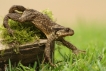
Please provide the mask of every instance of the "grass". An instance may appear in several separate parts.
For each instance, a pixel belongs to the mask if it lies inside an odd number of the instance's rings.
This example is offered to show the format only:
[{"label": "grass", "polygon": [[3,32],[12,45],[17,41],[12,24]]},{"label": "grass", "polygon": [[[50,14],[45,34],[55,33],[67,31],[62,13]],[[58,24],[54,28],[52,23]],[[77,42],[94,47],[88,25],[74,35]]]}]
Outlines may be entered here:
[{"label": "grass", "polygon": [[[102,24],[100,27],[100,23],[98,26],[97,24],[99,23],[91,22],[86,22],[88,23],[92,23],[95,25],[86,25],[82,22],[79,22],[78,27],[74,28],[75,32],[75,35],[74,35],[70,37],[68,37],[64,38],[68,41],[72,43],[78,47],[79,49],[86,50],[86,54],[80,54],[77,56],[76,56],[68,49],[64,46],[60,45],[56,45],[55,56],[55,61],[56,67],[54,67],[54,68],[47,64],[46,64],[42,67],[41,65],[40,70],[41,71],[106,71],[106,36],[105,38],[106,34],[106,32],[105,34],[106,29],[105,25]],[[14,67],[11,68],[11,64],[10,62],[10,67],[7,69],[13,69],[10,71],[15,71],[17,69],[21,69],[18,71],[34,71],[34,68],[36,68],[36,62],[33,67],[29,66],[30,67],[24,66],[20,63],[19,62],[18,66]]]}]

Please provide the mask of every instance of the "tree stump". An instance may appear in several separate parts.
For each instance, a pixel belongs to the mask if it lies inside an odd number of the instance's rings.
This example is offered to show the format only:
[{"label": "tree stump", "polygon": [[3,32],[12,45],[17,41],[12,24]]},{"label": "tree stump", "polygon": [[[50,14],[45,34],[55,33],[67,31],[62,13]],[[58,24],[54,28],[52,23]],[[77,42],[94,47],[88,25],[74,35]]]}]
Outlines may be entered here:
[{"label": "tree stump", "polygon": [[[17,63],[18,63],[20,60],[23,65],[28,65],[30,63],[37,61],[37,62],[40,61],[41,62],[42,61],[44,57],[44,53],[45,45],[47,41],[47,39],[40,39],[39,44],[38,42],[32,43],[21,45],[19,47],[19,53],[15,53],[17,52],[13,51],[13,48],[9,48],[4,50],[5,49],[1,50],[0,51],[1,55],[0,53],[0,67],[3,65],[8,64],[9,59],[10,59],[12,64]],[[52,57],[52,53],[54,50],[53,48],[51,51],[51,59],[54,59]],[[54,46],[54,42],[53,44],[50,46]]]}]

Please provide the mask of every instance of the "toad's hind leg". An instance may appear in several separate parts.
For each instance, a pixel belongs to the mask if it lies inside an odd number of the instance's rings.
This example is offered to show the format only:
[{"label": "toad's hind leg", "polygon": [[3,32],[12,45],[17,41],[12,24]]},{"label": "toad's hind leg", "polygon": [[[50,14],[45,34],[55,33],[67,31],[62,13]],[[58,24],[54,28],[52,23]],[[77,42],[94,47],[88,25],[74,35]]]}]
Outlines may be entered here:
[{"label": "toad's hind leg", "polygon": [[8,14],[4,17],[3,24],[4,27],[7,28],[9,35],[10,33],[13,37],[13,32],[8,23],[8,20],[11,19],[15,21],[19,21],[19,17],[21,17],[21,14],[15,13],[10,13]]},{"label": "toad's hind leg", "polygon": [[9,13],[16,13],[15,10],[22,11],[22,12],[26,10],[26,8],[20,5],[14,5],[9,9]]}]

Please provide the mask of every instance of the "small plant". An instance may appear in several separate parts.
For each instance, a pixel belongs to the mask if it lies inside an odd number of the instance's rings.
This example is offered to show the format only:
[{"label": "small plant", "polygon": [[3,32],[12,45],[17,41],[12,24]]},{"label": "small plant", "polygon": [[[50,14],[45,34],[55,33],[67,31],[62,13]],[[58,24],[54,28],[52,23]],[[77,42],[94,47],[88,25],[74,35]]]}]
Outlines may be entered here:
[{"label": "small plant", "polygon": [[46,10],[41,11],[42,13],[48,16],[49,16],[49,18],[53,21],[55,21],[52,11],[48,9],[44,9]]}]

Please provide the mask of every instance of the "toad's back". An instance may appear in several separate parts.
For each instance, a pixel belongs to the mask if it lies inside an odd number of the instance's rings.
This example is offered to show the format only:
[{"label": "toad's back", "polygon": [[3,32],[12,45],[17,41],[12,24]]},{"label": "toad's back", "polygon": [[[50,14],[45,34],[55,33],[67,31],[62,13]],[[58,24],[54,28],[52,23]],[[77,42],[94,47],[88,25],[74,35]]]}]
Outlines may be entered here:
[{"label": "toad's back", "polygon": [[23,13],[21,17],[19,18],[24,21],[25,21],[26,18],[28,22],[28,20],[31,20],[33,24],[34,22],[34,25],[44,33],[47,37],[53,32],[54,32],[53,28],[58,27],[58,28],[61,27],[63,28],[63,26],[61,26],[51,20],[48,16],[43,14],[40,12],[36,10],[30,9],[26,9]]},{"label": "toad's back", "polygon": [[[48,16],[43,14],[39,12],[36,14],[36,16],[32,22],[34,23],[36,27],[40,29],[43,33],[45,33],[46,36],[52,32],[53,32],[52,27],[53,26],[57,24],[53,22]],[[35,12],[36,12],[36,11],[35,10]]]}]

